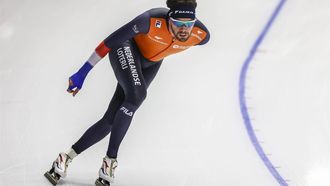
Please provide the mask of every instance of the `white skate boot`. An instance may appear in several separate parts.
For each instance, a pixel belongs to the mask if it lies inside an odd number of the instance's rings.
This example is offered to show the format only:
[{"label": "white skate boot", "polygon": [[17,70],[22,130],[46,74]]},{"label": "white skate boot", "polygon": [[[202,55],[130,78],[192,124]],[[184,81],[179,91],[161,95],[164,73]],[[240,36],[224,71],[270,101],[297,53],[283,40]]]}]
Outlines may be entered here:
[{"label": "white skate boot", "polygon": [[99,171],[99,178],[96,180],[95,185],[98,186],[110,186],[110,183],[113,183],[114,181],[115,176],[114,175],[115,170],[118,165],[118,163],[116,159],[112,158],[105,157],[103,160],[102,166]]},{"label": "white skate boot", "polygon": [[54,185],[58,184],[60,178],[65,178],[67,175],[67,168],[69,164],[72,160],[67,154],[62,152],[62,153],[59,154],[57,158],[53,163],[51,170],[45,173],[44,176]]}]

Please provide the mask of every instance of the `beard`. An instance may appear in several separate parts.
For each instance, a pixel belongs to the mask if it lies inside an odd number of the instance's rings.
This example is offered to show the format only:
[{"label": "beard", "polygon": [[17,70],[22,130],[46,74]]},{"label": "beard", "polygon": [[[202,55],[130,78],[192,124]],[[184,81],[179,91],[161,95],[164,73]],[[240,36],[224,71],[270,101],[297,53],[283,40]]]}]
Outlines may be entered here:
[{"label": "beard", "polygon": [[185,31],[180,31],[175,35],[177,39],[181,42],[184,42],[188,40],[190,35],[189,32]]}]

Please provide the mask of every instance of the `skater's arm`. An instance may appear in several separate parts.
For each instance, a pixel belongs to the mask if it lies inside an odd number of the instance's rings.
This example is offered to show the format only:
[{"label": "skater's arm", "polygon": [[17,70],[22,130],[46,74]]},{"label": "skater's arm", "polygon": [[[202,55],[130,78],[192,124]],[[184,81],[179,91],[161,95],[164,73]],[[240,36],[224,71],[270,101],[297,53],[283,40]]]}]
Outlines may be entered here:
[{"label": "skater's arm", "polygon": [[67,90],[70,94],[71,92],[74,97],[82,87],[82,85],[87,75],[92,68],[104,57],[111,51],[111,48],[122,43],[127,40],[132,38],[137,35],[143,33],[147,33],[149,30],[150,20],[150,16],[148,10],[134,19],[110,35],[98,45],[98,46],[89,58],[79,70],[78,72],[73,75],[69,78],[69,86]]},{"label": "skater's arm", "polygon": [[148,11],[140,15],[131,21],[114,32],[101,42],[95,50],[88,60],[89,63],[93,66],[94,66],[105,56],[110,52],[112,48],[121,44],[127,40],[131,39],[135,36],[139,34],[148,33],[149,29],[150,21],[150,15]]}]

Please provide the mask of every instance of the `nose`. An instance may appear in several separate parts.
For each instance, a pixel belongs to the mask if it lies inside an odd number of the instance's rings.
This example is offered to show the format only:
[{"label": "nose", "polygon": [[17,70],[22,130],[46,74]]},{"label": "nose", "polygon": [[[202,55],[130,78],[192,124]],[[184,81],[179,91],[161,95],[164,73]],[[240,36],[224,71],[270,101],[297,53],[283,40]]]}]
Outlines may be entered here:
[{"label": "nose", "polygon": [[180,31],[187,31],[188,29],[188,27],[186,26],[182,26],[181,28],[180,26]]}]

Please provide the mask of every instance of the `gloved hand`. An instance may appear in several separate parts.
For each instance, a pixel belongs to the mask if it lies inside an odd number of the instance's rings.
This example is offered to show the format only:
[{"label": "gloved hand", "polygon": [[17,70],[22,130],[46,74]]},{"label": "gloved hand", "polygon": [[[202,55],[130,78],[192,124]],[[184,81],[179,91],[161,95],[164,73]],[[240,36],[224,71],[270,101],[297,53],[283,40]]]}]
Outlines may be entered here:
[{"label": "gloved hand", "polygon": [[69,85],[67,91],[74,96],[77,94],[82,87],[84,81],[88,73],[93,67],[89,62],[86,62],[79,70],[78,72],[72,75],[69,79]]}]

